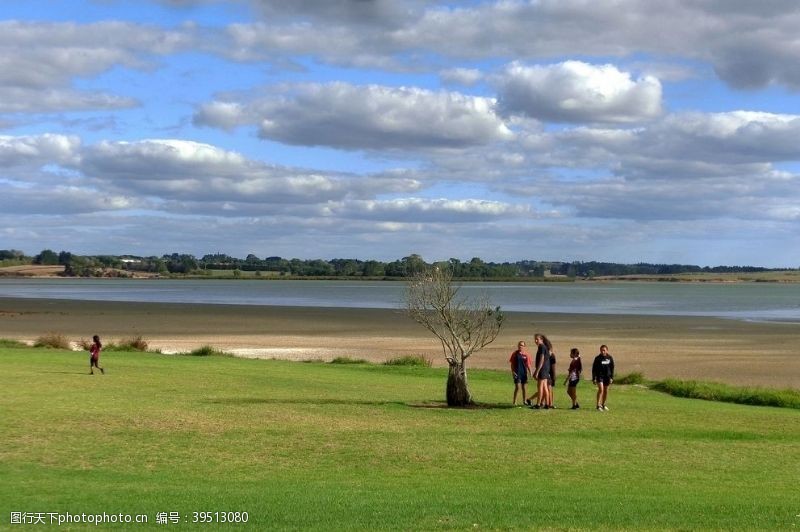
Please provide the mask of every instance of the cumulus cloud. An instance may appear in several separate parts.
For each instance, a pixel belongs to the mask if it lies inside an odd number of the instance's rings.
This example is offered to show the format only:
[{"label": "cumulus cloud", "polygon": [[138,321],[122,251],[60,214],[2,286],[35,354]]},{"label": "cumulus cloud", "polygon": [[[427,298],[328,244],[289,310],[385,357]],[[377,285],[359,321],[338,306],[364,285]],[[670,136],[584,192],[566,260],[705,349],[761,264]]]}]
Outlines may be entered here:
[{"label": "cumulus cloud", "polygon": [[69,164],[75,162],[81,143],[79,137],[55,134],[44,134],[42,135],[18,136],[0,135],[0,168],[7,168],[34,165],[39,166],[49,164]]},{"label": "cumulus cloud", "polygon": [[661,112],[661,84],[657,79],[648,76],[633,81],[629,73],[622,72],[612,65],[592,65],[577,61],[567,61],[556,65],[536,66],[527,66],[517,63],[510,64],[497,79],[500,109],[508,115],[520,114],[547,121],[584,123],[589,122],[630,123],[656,118]]},{"label": "cumulus cloud", "polygon": [[394,27],[408,22],[419,16],[419,11],[425,4],[434,3],[429,0],[294,0],[290,2],[279,0],[258,0],[253,3],[260,12],[262,17],[267,20],[275,18],[293,20],[308,20],[321,21],[327,24],[342,23],[384,27]]},{"label": "cumulus cloud", "polygon": [[229,130],[248,123],[248,118],[245,106],[239,103],[235,102],[213,101],[202,105],[196,112],[193,120],[195,124],[216,127]]},{"label": "cumulus cloud", "polygon": [[22,113],[96,109],[119,109],[138,105],[136,99],[101,91],[79,90],[71,86],[76,78],[91,78],[118,66],[141,69],[151,67],[150,57],[171,53],[189,46],[193,41],[192,32],[187,28],[171,31],[124,22],[101,22],[92,24],[24,22],[13,21],[0,21],[0,113]]},{"label": "cumulus cloud", "polygon": [[670,115],[635,129],[609,129],[582,127],[551,132],[536,132],[528,136],[521,135],[515,147],[522,160],[504,164],[499,157],[485,167],[481,166],[482,153],[474,153],[463,161],[443,161],[442,166],[450,177],[471,175],[492,176],[493,188],[511,196],[530,198],[544,210],[554,208],[566,219],[600,218],[618,220],[686,220],[737,219],[784,221],[796,220],[796,205],[800,204],[800,176],[781,168],[781,163],[793,163],[800,160],[800,149],[792,140],[797,137],[798,116],[735,111],[725,113],[681,113]]},{"label": "cumulus cloud", "polygon": [[800,134],[800,116],[756,112],[733,111],[721,113],[680,113],[669,115],[645,127],[627,130],[617,130],[582,127],[556,133],[549,157],[568,166],[570,161],[585,166],[603,166],[613,170],[616,174],[630,178],[668,177],[677,180],[727,176],[731,180],[743,175],[755,175],[769,170],[773,164],[800,160],[800,147],[792,140]]},{"label": "cumulus cloud", "polygon": [[52,216],[59,215],[70,215],[108,211],[113,211],[147,207],[147,202],[137,197],[104,193],[90,188],[67,186],[31,187],[10,186],[1,187],[3,192],[0,196],[0,211],[9,214],[35,214]]},{"label": "cumulus cloud", "polygon": [[795,44],[796,29],[800,23],[800,7],[790,2],[761,2],[755,10],[751,3],[674,0],[654,4],[645,0],[621,0],[612,5],[575,0],[467,2],[417,2],[408,7],[397,1],[357,2],[328,2],[310,0],[296,3],[258,2],[263,8],[263,22],[231,25],[229,35],[232,43],[219,51],[243,59],[266,59],[277,54],[310,54],[338,64],[381,65],[394,68],[413,67],[434,57],[478,59],[508,57],[530,60],[565,56],[629,58],[644,53],[662,57],[681,57],[710,62],[721,79],[735,87],[755,88],[774,83],[800,89],[800,75],[793,66],[800,58],[800,45]]},{"label": "cumulus cloud", "polygon": [[726,218],[744,218],[754,220],[785,219],[800,198],[797,190],[800,179],[794,178],[789,180],[767,174],[733,182],[725,178],[677,183],[671,180],[630,181],[620,178],[608,179],[579,183],[555,183],[546,190],[546,200],[562,207],[569,207],[578,217],[591,218],[646,220],[702,220]]},{"label": "cumulus cloud", "polygon": [[415,88],[397,88],[373,85],[359,86],[339,82],[326,84],[309,84],[290,87],[285,94],[278,94],[248,102],[218,101],[202,106],[195,116],[195,123],[230,128],[233,124],[258,123],[260,137],[293,145],[326,146],[348,150],[376,150],[444,148],[462,148],[512,138],[512,133],[494,111],[494,102],[486,98],[467,96],[452,92],[436,92]]},{"label": "cumulus cloud", "polygon": [[[650,152],[655,148],[688,158],[713,162],[750,162],[800,160],[800,145],[794,141],[800,134],[800,116],[748,111],[731,111],[720,113],[683,113],[672,115],[656,127],[647,130],[641,135],[645,138],[643,143],[651,146]],[[661,143],[660,147],[655,145],[656,139]]]},{"label": "cumulus cloud", "polygon": [[[89,177],[121,191],[135,192],[167,200],[220,203],[279,204],[310,204],[353,197],[358,198],[371,197],[379,193],[409,192],[419,188],[421,183],[403,176],[365,176],[287,168],[249,160],[240,154],[206,144],[172,139],[152,139],[134,142],[102,142],[84,149],[80,168]],[[230,207],[227,211],[242,211]]]},{"label": "cumulus cloud", "polygon": [[238,175],[247,170],[247,161],[241,154],[221,149],[211,145],[189,141],[174,139],[148,139],[134,142],[122,141],[103,141],[91,146],[87,147],[83,155],[82,168],[87,174],[100,177],[129,180],[167,180],[195,175],[203,176],[216,175]]}]

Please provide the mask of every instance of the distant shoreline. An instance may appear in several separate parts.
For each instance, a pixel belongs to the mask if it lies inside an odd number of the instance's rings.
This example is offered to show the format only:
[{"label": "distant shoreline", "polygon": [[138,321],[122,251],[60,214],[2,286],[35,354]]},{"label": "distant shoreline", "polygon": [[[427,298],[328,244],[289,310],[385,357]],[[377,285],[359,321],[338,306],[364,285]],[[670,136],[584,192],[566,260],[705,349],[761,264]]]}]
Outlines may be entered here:
[{"label": "distant shoreline", "polygon": [[[778,270],[776,271],[749,273],[691,273],[654,275],[600,276],[592,278],[558,276],[532,277],[494,277],[482,278],[469,277],[453,279],[460,283],[498,283],[584,283],[629,282],[728,283],[800,283],[800,270]],[[261,272],[260,276],[252,272],[240,272],[239,276],[231,274],[197,275],[168,274],[164,275],[114,270],[100,277],[83,277],[59,275],[63,270],[63,266],[14,266],[0,269],[0,278],[25,279],[115,279],[120,278],[131,279],[208,280],[223,280],[304,281],[370,281],[403,282],[408,278],[398,277],[311,276],[287,276],[270,274],[278,272]]]}]

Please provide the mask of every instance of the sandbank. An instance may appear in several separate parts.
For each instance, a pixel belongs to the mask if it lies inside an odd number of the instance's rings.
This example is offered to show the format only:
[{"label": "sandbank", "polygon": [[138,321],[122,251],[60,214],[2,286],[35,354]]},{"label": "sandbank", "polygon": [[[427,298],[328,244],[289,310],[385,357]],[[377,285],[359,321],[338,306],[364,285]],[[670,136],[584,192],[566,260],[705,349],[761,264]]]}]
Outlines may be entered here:
[{"label": "sandbank", "polygon": [[[152,348],[168,353],[186,351],[208,344],[239,356],[299,360],[328,360],[342,356],[380,362],[402,355],[425,355],[439,367],[445,364],[438,341],[399,310],[111,302],[9,298],[0,298],[0,337],[31,342],[45,333],[60,333],[75,341],[99,334],[107,343],[142,335]],[[620,374],[642,371],[647,378],[658,379],[670,377],[782,388],[800,388],[800,323],[764,323],[700,317],[518,313],[510,312],[498,340],[468,360],[471,368],[507,369],[509,355],[520,338],[532,344],[533,333],[542,332],[553,341],[559,361],[557,372],[562,380],[571,346],[580,348],[587,372],[600,344],[608,344]],[[112,365],[112,352],[105,360]]]}]

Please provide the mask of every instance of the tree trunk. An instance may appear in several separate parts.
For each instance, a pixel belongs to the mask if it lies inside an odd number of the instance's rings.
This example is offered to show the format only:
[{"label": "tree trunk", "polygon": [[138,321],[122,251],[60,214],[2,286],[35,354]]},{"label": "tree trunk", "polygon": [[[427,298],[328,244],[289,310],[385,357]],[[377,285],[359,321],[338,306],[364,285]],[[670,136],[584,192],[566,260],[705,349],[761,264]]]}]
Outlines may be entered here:
[{"label": "tree trunk", "polygon": [[453,407],[461,407],[474,404],[472,398],[467,381],[466,367],[463,362],[450,364],[446,390],[447,405]]}]

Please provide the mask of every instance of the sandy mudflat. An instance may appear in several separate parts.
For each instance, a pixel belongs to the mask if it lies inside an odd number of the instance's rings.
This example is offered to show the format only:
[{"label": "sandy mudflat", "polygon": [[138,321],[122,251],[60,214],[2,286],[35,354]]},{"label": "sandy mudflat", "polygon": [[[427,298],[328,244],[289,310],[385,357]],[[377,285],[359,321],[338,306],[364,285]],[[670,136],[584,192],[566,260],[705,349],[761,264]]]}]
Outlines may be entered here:
[{"label": "sandy mudflat", "polygon": [[[74,340],[98,334],[107,342],[142,335],[152,347],[168,352],[185,351],[207,344],[245,356],[272,358],[329,360],[337,355],[379,361],[406,354],[423,354],[432,358],[437,365],[444,365],[439,344],[432,336],[397,310],[134,303],[0,298],[0,337],[30,341],[47,332],[61,333]],[[580,348],[585,366],[589,366],[601,343],[608,343],[619,373],[642,372],[649,378],[671,377],[721,381],[734,384],[800,388],[800,324],[756,323],[709,318],[508,313],[505,327],[495,343],[469,360],[472,367],[506,369],[508,356],[520,338],[531,343],[534,332],[543,332],[552,340],[559,358],[558,373],[563,378],[570,346]]]}]

